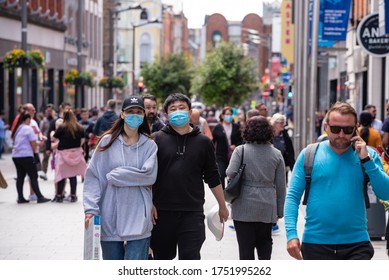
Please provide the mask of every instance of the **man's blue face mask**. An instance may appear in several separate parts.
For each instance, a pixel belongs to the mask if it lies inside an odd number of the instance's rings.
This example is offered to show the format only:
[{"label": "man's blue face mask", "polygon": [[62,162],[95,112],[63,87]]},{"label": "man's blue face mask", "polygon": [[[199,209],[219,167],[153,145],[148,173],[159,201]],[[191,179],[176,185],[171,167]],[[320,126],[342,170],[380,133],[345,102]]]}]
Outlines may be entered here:
[{"label": "man's blue face mask", "polygon": [[169,114],[169,120],[170,124],[176,127],[181,127],[185,125],[189,122],[189,118],[188,111],[178,110]]},{"label": "man's blue face mask", "polygon": [[131,128],[135,129],[139,127],[143,122],[144,118],[144,116],[136,114],[129,114],[125,116],[125,123]]}]

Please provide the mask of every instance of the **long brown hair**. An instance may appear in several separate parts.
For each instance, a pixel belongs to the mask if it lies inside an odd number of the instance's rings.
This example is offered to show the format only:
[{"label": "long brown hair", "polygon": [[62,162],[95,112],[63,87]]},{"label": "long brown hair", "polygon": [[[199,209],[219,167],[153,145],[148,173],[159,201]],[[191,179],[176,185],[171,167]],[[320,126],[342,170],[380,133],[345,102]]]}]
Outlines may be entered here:
[{"label": "long brown hair", "polygon": [[76,132],[85,130],[84,129],[83,126],[77,122],[77,120],[72,110],[69,110],[65,112],[64,111],[63,122],[61,126],[62,127],[68,131],[72,136],[74,140],[76,137]]},{"label": "long brown hair", "polygon": [[[108,134],[111,134],[111,138],[106,146],[99,146],[98,150],[96,151],[104,151],[108,149],[119,136],[120,134],[125,133],[124,127],[125,123],[124,119],[122,119],[120,115],[119,117],[113,124],[111,128],[98,137],[98,145],[103,137]],[[138,129],[138,133],[142,134],[148,137],[150,137],[150,128],[147,121],[146,115],[145,113],[144,118],[142,124],[140,125]]]},{"label": "long brown hair", "polygon": [[31,119],[31,115],[25,112],[22,112],[19,116],[19,117],[14,129],[13,130],[11,134],[11,138],[14,139],[16,132],[21,124],[24,123],[25,120],[30,119]]}]

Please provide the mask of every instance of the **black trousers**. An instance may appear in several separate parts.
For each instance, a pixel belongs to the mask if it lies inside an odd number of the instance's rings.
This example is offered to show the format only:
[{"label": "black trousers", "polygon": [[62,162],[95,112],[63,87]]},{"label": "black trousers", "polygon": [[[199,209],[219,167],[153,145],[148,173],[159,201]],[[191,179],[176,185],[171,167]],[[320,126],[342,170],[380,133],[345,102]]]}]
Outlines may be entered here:
[{"label": "black trousers", "polygon": [[152,232],[151,246],[155,260],[170,260],[176,257],[177,246],[178,246],[179,258],[181,260],[201,260],[200,251],[205,239],[205,226],[204,221],[205,217],[202,211],[164,211],[158,210],[158,218]]},{"label": "black trousers", "polygon": [[[69,178],[71,190],[71,195],[76,195],[77,183],[77,177],[75,176]],[[64,191],[66,179],[67,178],[63,179],[57,183],[57,195],[62,195]]]},{"label": "black trousers", "polygon": [[223,189],[225,189],[226,170],[228,166],[229,163],[224,161],[220,161],[218,160],[217,162],[219,174]]},{"label": "black trousers", "polygon": [[334,244],[336,245],[328,244],[322,244],[302,243],[301,248],[302,255],[304,260],[371,260],[374,254],[374,249],[370,241],[365,241],[363,242],[352,243],[346,244]]},{"label": "black trousers", "polygon": [[254,252],[256,248],[257,252],[258,260],[270,260],[271,258],[273,240],[272,239],[272,227],[273,223],[251,222],[246,222],[238,221],[234,220],[234,224],[239,248],[239,260],[255,260]]},{"label": "black trousers", "polygon": [[29,177],[31,182],[31,187],[38,199],[43,198],[43,196],[40,191],[38,181],[38,176],[36,163],[33,157],[23,157],[17,158],[13,157],[12,159],[15,165],[17,172],[17,177],[16,186],[18,195],[18,199],[21,200],[24,198],[23,193],[23,188],[25,176],[28,174]]}]

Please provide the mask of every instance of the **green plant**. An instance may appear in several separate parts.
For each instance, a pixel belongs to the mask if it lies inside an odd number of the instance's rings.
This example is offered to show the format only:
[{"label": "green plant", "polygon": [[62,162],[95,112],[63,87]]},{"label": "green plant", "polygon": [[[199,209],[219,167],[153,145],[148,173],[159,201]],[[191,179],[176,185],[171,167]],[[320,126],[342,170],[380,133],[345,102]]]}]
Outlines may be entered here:
[{"label": "green plant", "polygon": [[39,50],[34,50],[25,52],[24,50],[20,49],[14,49],[10,51],[6,53],[6,54],[3,58],[4,68],[10,69],[11,71],[15,68],[27,66],[25,67],[42,68],[43,68],[45,59],[43,53]]},{"label": "green plant", "polygon": [[90,72],[85,71],[80,73],[79,78],[82,79],[78,81],[81,83],[81,84],[92,88],[93,87],[95,86],[94,77],[92,73]]},{"label": "green plant", "polygon": [[113,77],[103,77],[99,82],[99,86],[105,88],[116,88],[123,89],[125,85],[125,84],[122,78],[117,76]]},{"label": "green plant", "polygon": [[65,74],[64,80],[66,84],[75,85],[84,85],[90,87],[94,87],[95,83],[93,74],[90,72],[84,71],[79,73],[78,70],[74,69],[69,69]]},{"label": "green plant", "polygon": [[71,69],[69,70],[65,73],[64,80],[67,83],[65,84],[69,84],[74,85],[75,83],[75,79],[77,79],[79,75],[78,72],[79,71],[75,69]]}]

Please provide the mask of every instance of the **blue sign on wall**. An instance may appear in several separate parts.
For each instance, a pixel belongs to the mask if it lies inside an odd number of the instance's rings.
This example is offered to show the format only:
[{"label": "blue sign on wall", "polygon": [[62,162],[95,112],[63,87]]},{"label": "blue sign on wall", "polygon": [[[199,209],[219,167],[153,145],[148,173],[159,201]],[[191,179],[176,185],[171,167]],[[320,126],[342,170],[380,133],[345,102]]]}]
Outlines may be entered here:
[{"label": "blue sign on wall", "polygon": [[380,0],[379,3],[379,29],[380,35],[389,34],[389,0]]},{"label": "blue sign on wall", "polygon": [[348,22],[351,2],[351,0],[321,0],[320,15],[320,21],[322,24],[322,39],[326,40],[339,41],[343,41],[346,39]]},{"label": "blue sign on wall", "polygon": [[[330,40],[324,40],[322,34],[323,36],[323,22],[319,21],[318,40],[318,47],[327,48],[333,47],[334,43],[334,41]],[[309,46],[313,45],[312,44],[312,28],[313,8],[313,0],[309,0],[309,31],[310,29],[309,36]],[[322,2],[325,0],[319,0],[321,1],[320,5],[320,9],[322,9]]]}]

